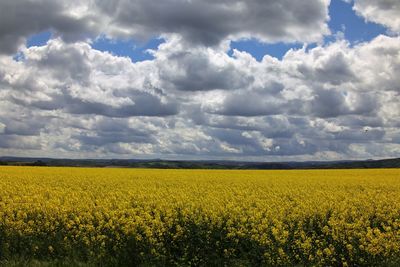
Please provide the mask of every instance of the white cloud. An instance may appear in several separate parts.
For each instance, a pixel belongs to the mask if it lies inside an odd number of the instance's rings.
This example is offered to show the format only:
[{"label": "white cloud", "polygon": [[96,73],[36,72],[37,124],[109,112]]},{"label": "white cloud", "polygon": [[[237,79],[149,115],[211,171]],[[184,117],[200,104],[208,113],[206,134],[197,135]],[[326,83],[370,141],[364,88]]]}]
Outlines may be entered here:
[{"label": "white cloud", "polygon": [[33,108],[44,110],[63,110],[68,113],[77,114],[97,114],[112,117],[151,116],[164,116],[173,115],[178,112],[178,105],[161,91],[146,84],[146,73],[152,71],[147,68],[145,63],[133,64],[129,59],[117,57],[91,49],[89,45],[84,43],[67,44],[59,39],[55,39],[48,42],[47,46],[25,49],[25,60],[17,65],[21,68],[4,81],[11,87],[19,91],[12,90],[8,96],[13,101],[22,104],[29,105]]},{"label": "white cloud", "polygon": [[400,33],[400,2],[397,0],[354,0],[354,5],[353,9],[360,15],[364,17],[368,21],[369,21],[384,25],[392,31],[396,33]]}]

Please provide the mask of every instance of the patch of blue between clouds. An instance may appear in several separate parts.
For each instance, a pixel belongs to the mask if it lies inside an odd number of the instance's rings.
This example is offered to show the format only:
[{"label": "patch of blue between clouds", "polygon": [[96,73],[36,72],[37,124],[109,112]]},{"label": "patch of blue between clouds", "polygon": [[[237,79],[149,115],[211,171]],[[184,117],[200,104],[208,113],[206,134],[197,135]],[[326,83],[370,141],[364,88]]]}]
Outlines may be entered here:
[{"label": "patch of blue between clouds", "polygon": [[46,45],[46,44],[51,37],[52,35],[51,31],[44,31],[37,34],[30,36],[27,41],[27,46],[28,48],[34,46],[42,46]]},{"label": "patch of blue between clouds", "polygon": [[[328,24],[333,34],[337,32],[344,32],[344,38],[348,41],[353,45],[358,43],[370,41],[376,37],[381,34],[385,34],[387,31],[385,27],[381,25],[370,22],[365,21],[363,17],[358,16],[352,8],[354,3],[347,3],[342,0],[332,0],[329,8],[330,20]],[[327,36],[328,40],[333,37],[328,37]]]},{"label": "patch of blue between clouds", "polygon": [[165,42],[165,40],[161,38],[157,38],[151,39],[144,43],[135,42],[134,40],[113,40],[106,38],[100,38],[91,44],[92,48],[101,51],[106,51],[111,53],[117,56],[129,57],[133,62],[137,62],[155,59],[151,54],[147,52],[148,49],[155,50],[157,49],[159,45]]}]

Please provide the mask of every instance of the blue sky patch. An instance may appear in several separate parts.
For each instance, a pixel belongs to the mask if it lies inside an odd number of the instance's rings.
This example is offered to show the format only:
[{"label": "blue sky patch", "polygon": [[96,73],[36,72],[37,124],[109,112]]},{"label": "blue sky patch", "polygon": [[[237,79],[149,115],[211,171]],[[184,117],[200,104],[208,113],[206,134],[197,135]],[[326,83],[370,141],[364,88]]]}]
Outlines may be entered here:
[{"label": "blue sky patch", "polygon": [[382,26],[378,24],[367,22],[361,17],[356,15],[354,10],[352,8],[353,5],[345,2],[341,0],[332,0],[329,8],[330,18],[331,18],[328,24],[332,32],[335,33],[339,31],[344,32],[345,38],[347,40],[351,43],[358,43],[372,40],[375,37],[386,32],[386,29]]},{"label": "blue sky patch", "polygon": [[28,48],[34,46],[42,46],[46,45],[46,44],[51,37],[52,34],[51,31],[44,31],[37,34],[32,35],[27,41],[27,46]]},{"label": "blue sky patch", "polygon": [[136,42],[132,40],[121,40],[117,41],[104,38],[99,38],[92,44],[92,48],[101,51],[107,51],[117,56],[121,56],[128,57],[134,62],[136,62],[155,59],[152,55],[146,52],[149,49],[156,49],[161,44],[165,42],[165,40],[161,38],[154,38],[143,44]]}]

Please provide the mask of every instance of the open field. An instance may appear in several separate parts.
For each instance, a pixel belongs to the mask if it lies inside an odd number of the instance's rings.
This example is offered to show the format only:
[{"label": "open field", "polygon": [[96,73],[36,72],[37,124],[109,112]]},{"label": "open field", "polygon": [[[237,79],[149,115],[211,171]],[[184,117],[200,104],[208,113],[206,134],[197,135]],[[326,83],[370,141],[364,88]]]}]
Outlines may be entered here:
[{"label": "open field", "polygon": [[66,261],[93,264],[124,266],[206,265],[210,266],[329,265],[395,265],[400,263],[400,169],[257,171],[120,169],[80,168],[4,167],[0,167],[0,262],[10,266],[20,260],[49,262]]}]

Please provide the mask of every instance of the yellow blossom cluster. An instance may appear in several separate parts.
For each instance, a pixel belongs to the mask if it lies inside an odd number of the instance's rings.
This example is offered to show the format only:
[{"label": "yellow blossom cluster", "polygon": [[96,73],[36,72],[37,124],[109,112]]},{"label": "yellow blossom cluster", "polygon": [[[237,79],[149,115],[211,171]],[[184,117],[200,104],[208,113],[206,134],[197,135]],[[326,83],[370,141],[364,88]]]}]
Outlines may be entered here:
[{"label": "yellow blossom cluster", "polygon": [[191,170],[117,169],[108,168],[0,167],[0,261],[19,257],[43,260],[72,258],[84,262],[114,266],[191,266],[286,266],[290,265],[345,266],[395,265],[400,263],[400,169],[362,170],[303,170],[281,171]]}]

